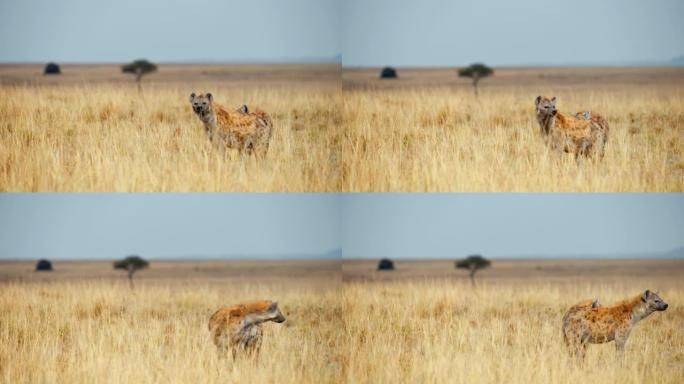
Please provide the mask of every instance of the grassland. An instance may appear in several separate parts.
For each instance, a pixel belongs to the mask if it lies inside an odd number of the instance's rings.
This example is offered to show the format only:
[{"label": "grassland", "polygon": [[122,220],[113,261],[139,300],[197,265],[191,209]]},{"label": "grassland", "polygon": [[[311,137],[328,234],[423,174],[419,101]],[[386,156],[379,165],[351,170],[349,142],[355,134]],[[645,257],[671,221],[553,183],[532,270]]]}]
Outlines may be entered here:
[{"label": "grassland", "polygon": [[[465,271],[455,271],[449,261],[417,262],[398,262],[396,272],[374,272],[374,263],[359,261],[345,261],[343,307],[346,334],[343,350],[353,351],[345,362],[347,383],[416,382],[455,383],[641,383],[681,383],[684,378],[684,311],[680,303],[684,298],[684,285],[681,280],[684,264],[680,261],[570,261],[547,261],[495,262],[491,270],[481,271],[477,285],[470,285]],[[582,299],[599,297],[604,306],[638,293],[648,287],[658,289],[670,306],[667,312],[656,313],[637,325],[628,342],[624,360],[617,359],[613,344],[591,345],[585,363],[579,364],[569,358],[562,342],[560,330],[561,318],[569,306]]]},{"label": "grassland", "polygon": [[[143,81],[143,94],[138,94],[131,76],[120,73],[119,67],[114,65],[65,65],[61,76],[42,76],[38,66],[1,65],[0,73],[0,191],[245,191],[250,192],[331,191],[339,189],[338,142],[340,81],[339,67],[335,65],[282,65],[260,66],[161,65],[158,73],[148,75]],[[218,102],[228,107],[237,107],[243,104],[258,106],[272,114],[275,130],[268,156],[264,161],[242,160],[235,151],[218,151],[205,137],[201,123],[192,112],[188,100],[190,92],[212,92]]]},{"label": "grassland", "polygon": [[[480,97],[475,97],[467,80],[457,78],[453,69],[400,69],[398,80],[377,80],[378,69],[341,71],[336,65],[162,65],[159,72],[145,77],[143,96],[138,94],[131,77],[121,73],[116,65],[65,65],[63,76],[43,76],[36,65],[0,65],[0,191],[343,191],[684,191],[684,69],[637,69],[497,69],[495,76],[481,81]],[[275,133],[267,160],[242,160],[235,151],[222,152],[210,145],[186,100],[192,91],[211,91],[219,102],[229,107],[245,104],[262,107],[274,117]],[[535,119],[533,100],[539,94],[558,96],[560,111],[595,110],[606,116],[612,129],[603,161],[587,160],[578,165],[570,155],[551,152],[544,144]]]},{"label": "grassland", "polygon": [[[498,69],[494,77],[481,81],[479,97],[475,97],[467,79],[457,79],[454,69],[400,69],[397,80],[379,80],[379,69],[351,69],[343,71],[343,154],[342,170],[344,191],[552,191],[684,191],[684,69],[541,69]],[[558,108],[565,112],[588,110],[600,112],[609,122],[611,129],[604,161],[585,161],[578,166],[571,155],[555,153],[544,145],[535,117],[534,98],[538,95],[558,96]]]},{"label": "grassland", "polygon": [[[499,261],[478,276],[479,282],[473,287],[463,272],[454,270],[450,261],[398,261],[396,272],[374,272],[374,262],[361,261],[297,262],[153,262],[150,269],[140,272],[132,292],[123,275],[104,262],[56,262],[54,273],[31,272],[32,262],[1,262],[0,270],[0,382],[171,382],[351,383],[418,382],[453,383],[492,382],[525,383],[680,383],[684,378],[684,285],[681,280],[684,264],[679,260],[631,261]],[[568,358],[560,337],[560,320],[566,307],[581,299],[599,297],[604,306],[646,288],[656,289],[671,306],[666,312],[657,313],[640,323],[630,337],[624,361],[616,360],[613,345],[593,345],[583,366]],[[268,323],[260,359],[219,360],[206,328],[207,317],[219,306],[257,298],[277,298],[288,320],[281,325]]]},{"label": "grassland", "polygon": [[[32,273],[27,263],[1,263],[4,274],[0,292],[0,381],[8,383],[38,382],[67,383],[150,383],[155,382],[178,383],[199,382],[208,383],[245,382],[278,383],[334,383],[342,374],[337,350],[331,347],[340,343],[340,313],[334,302],[340,282],[339,261],[321,262],[252,263],[248,262],[152,263],[151,268],[138,274],[134,291],[129,288],[122,274],[111,271],[110,263],[55,263],[55,273]],[[208,317],[221,306],[263,298],[278,299],[287,321],[281,324],[266,323],[260,359],[220,359],[207,331]]]}]

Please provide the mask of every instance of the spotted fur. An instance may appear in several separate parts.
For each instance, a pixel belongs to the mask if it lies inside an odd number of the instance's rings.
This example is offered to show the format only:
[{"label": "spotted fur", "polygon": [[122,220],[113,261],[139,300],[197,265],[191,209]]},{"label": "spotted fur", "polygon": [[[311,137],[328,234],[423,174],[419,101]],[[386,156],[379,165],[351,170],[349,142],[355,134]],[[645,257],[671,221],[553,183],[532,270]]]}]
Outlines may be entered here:
[{"label": "spotted fur", "polygon": [[622,353],[631,331],[637,322],[645,318],[655,311],[664,311],[669,306],[655,293],[648,290],[634,297],[620,302],[613,306],[606,307],[598,305],[598,301],[585,301],[571,307],[563,317],[562,331],[566,345],[570,348],[571,352],[580,358],[584,357],[588,344],[596,344],[614,341],[618,352]]},{"label": "spotted fur", "polygon": [[266,300],[240,304],[220,309],[211,316],[208,326],[214,343],[220,352],[231,351],[234,358],[243,353],[249,355],[258,354],[262,341],[263,334],[262,323],[269,321],[281,323],[286,320],[275,302]]},{"label": "spotted fur", "polygon": [[268,150],[273,128],[272,120],[267,113],[257,108],[250,109],[245,105],[233,111],[227,109],[215,102],[211,93],[197,95],[193,92],[189,98],[193,110],[200,120],[204,124],[205,132],[210,140],[221,144],[226,147],[236,149],[242,153],[249,155],[253,153],[264,156]]},{"label": "spotted fur", "polygon": [[591,156],[593,152],[603,158],[609,130],[609,126],[606,120],[598,113],[587,111],[577,113],[573,116],[559,112],[556,108],[556,97],[549,98],[538,96],[535,101],[537,120],[540,126],[542,137],[552,148],[574,154],[576,158],[580,156]]}]

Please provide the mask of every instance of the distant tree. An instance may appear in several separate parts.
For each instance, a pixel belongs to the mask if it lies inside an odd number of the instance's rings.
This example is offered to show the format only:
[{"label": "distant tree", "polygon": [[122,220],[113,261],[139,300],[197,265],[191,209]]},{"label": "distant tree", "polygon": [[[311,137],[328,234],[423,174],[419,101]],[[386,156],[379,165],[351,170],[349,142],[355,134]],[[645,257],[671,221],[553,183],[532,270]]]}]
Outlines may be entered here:
[{"label": "distant tree", "polygon": [[470,278],[474,283],[474,278],[475,274],[478,270],[483,269],[490,267],[491,262],[482,256],[480,255],[471,255],[462,260],[455,261],[455,267],[458,269],[468,269]]},{"label": "distant tree", "polygon": [[459,69],[458,72],[459,77],[463,77],[472,78],[475,95],[479,94],[477,86],[481,78],[488,77],[494,74],[494,70],[484,64],[480,63],[476,63],[464,68]]},{"label": "distant tree", "polygon": [[53,62],[50,62],[45,66],[44,73],[46,75],[61,74],[61,71],[59,65]]},{"label": "distant tree", "polygon": [[149,266],[149,262],[136,255],[128,256],[122,260],[114,261],[114,269],[123,269],[127,271],[130,285],[133,289],[133,276],[136,271],[147,268]]},{"label": "distant tree", "polygon": [[396,69],[395,69],[391,67],[386,67],[382,69],[380,77],[382,79],[389,79],[396,78],[398,77]]},{"label": "distant tree", "polygon": [[135,74],[139,92],[142,92],[142,88],[141,81],[143,76],[150,73],[154,72],[158,69],[156,65],[148,61],[143,59],[133,61],[134,62],[130,63],[122,66],[122,73],[128,73]]},{"label": "distant tree", "polygon": [[42,259],[37,262],[35,269],[37,271],[52,271],[53,269],[51,262],[45,259]]},{"label": "distant tree", "polygon": [[392,260],[388,259],[384,258],[386,259],[381,259],[378,265],[377,269],[380,270],[394,270],[394,264]]}]

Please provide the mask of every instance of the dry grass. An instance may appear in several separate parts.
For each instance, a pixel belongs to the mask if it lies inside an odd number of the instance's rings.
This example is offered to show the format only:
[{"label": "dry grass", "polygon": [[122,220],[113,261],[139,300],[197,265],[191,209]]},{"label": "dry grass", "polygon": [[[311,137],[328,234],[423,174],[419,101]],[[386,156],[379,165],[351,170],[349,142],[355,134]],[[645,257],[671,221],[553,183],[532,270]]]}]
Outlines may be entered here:
[{"label": "dry grass", "polygon": [[[682,261],[500,261],[480,274],[478,284],[473,288],[462,271],[450,270],[450,277],[443,274],[448,261],[398,262],[399,277],[388,279],[394,272],[375,274],[372,261],[344,262],[342,283],[338,262],[157,262],[137,276],[136,289],[130,291],[122,274],[112,271],[108,263],[57,263],[55,273],[32,273],[27,262],[4,263],[0,286],[0,381],[9,383],[34,382],[134,382],[385,383],[465,383],[488,382],[527,383],[682,383],[684,376],[684,287],[681,280]],[[653,314],[637,326],[629,340],[624,361],[616,360],[613,344],[591,345],[585,365],[575,364],[563,347],[560,331],[561,316],[570,305],[582,299],[599,297],[603,306],[635,294],[645,288],[656,289],[671,306],[667,311]],[[220,360],[207,331],[208,316],[220,306],[246,300],[277,297],[288,320],[282,324],[267,324],[260,359]]]},{"label": "dry grass", "polygon": [[[339,307],[334,307],[333,283],[329,281],[329,289],[323,290],[272,283],[211,287],[206,285],[172,286],[138,284],[133,293],[124,282],[91,281],[62,283],[4,283],[0,293],[0,381],[8,383],[37,382],[87,383],[100,382],[143,383],[154,382],[177,383],[199,382],[206,383],[247,382],[280,383],[318,383],[337,382],[341,374],[338,351],[330,346],[341,344]],[[267,323],[264,328],[264,341],[259,359],[246,358],[236,361],[220,358],[210,338],[207,323],[212,312],[222,306],[246,300],[278,297],[287,320],[284,324]]]},{"label": "dry grass", "polygon": [[[485,80],[478,98],[474,97],[469,85],[463,81],[439,85],[437,81],[455,78],[453,74],[415,70],[396,81],[371,80],[368,74],[352,72],[345,81],[343,112],[344,135],[342,150],[345,156],[342,168],[344,191],[580,191],[684,191],[684,71],[672,70],[661,76],[658,70],[614,74],[611,70],[589,72],[560,70],[535,77],[525,71],[504,71],[500,76]],[[559,96],[559,110],[569,112],[589,109],[602,113],[609,122],[611,129],[604,161],[584,161],[579,167],[571,155],[554,153],[543,144],[534,112],[534,99],[538,94]]]},{"label": "dry grass", "polygon": [[[143,96],[138,95],[130,79],[117,73],[117,67],[78,68],[83,77],[45,78],[30,75],[25,68],[3,68],[7,84],[0,86],[0,191],[331,191],[339,189],[338,159],[339,89],[334,80],[324,81],[291,78],[289,72],[271,79],[265,75],[278,70],[211,67],[204,69],[190,66],[183,71],[153,75],[145,80]],[[204,135],[202,125],[192,112],[187,98],[192,91],[211,91],[219,102],[229,107],[237,107],[244,103],[262,108],[271,114],[275,129],[267,159],[258,162],[253,158],[243,161],[234,150],[223,152],[212,146]],[[332,67],[327,70],[334,76],[337,72]]]},{"label": "dry grass", "polygon": [[[684,71],[678,69],[559,69],[499,70],[494,78],[483,81],[480,97],[475,99],[467,82],[454,76],[451,70],[402,70],[398,81],[373,80],[369,71],[352,71],[344,75],[345,91],[341,92],[340,68],[325,66],[162,66],[159,73],[146,78],[144,97],[138,97],[130,78],[117,72],[116,66],[76,66],[58,77],[43,77],[31,66],[0,66],[0,191],[473,191],[684,191]],[[219,101],[230,107],[246,103],[262,107],[273,115],[276,132],[266,161],[243,160],[233,151],[223,154],[209,144],[188,105],[187,94],[202,90],[212,91]],[[542,142],[534,115],[533,99],[539,94],[559,96],[559,109],[568,112],[589,109],[601,112],[610,122],[611,130],[604,161],[584,161],[579,167],[570,155],[551,152]]]},{"label": "dry grass", "polygon": [[344,351],[352,351],[345,361],[347,382],[356,383],[479,383],[635,383],[681,383],[684,379],[684,310],[680,304],[684,298],[684,287],[679,283],[670,282],[670,287],[659,292],[672,305],[668,311],[654,314],[639,324],[628,341],[624,362],[617,359],[612,344],[590,346],[585,364],[581,365],[570,359],[562,342],[560,327],[562,315],[568,307],[581,299],[599,296],[604,305],[638,293],[646,281],[631,282],[623,279],[622,283],[610,284],[575,279],[572,283],[533,283],[521,281],[509,284],[480,283],[475,288],[463,280],[435,280],[375,283],[345,282],[343,309],[346,337],[342,339]]}]

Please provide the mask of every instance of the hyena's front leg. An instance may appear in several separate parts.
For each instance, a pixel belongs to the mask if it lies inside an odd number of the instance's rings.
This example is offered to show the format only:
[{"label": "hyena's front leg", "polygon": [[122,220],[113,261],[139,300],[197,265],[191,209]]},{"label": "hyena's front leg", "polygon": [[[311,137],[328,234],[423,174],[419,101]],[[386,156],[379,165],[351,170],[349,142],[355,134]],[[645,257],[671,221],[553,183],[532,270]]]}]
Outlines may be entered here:
[{"label": "hyena's front leg", "polygon": [[624,356],[624,352],[625,346],[629,336],[630,332],[629,330],[617,330],[615,335],[615,339],[614,339],[617,352],[620,357]]}]

